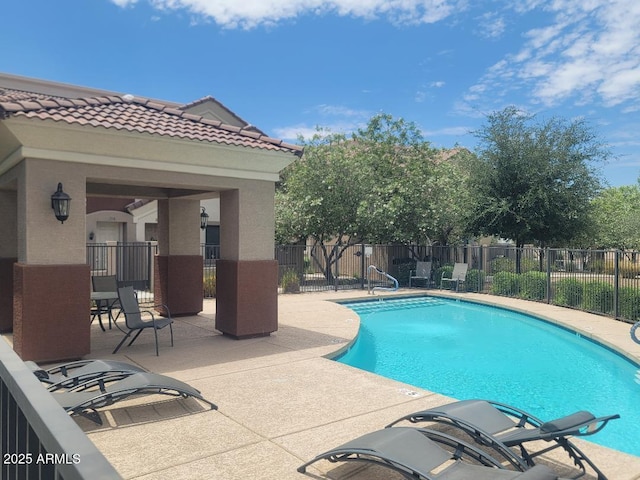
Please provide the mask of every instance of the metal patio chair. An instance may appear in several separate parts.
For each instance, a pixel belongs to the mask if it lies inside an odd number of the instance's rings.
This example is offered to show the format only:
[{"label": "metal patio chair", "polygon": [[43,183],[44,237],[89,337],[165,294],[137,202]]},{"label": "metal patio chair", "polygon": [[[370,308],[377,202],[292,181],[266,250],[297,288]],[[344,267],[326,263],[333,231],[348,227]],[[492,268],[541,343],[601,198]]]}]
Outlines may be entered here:
[{"label": "metal patio chair", "polygon": [[126,340],[135,332],[135,334],[127,346],[131,346],[143,331],[149,328],[153,329],[155,338],[156,355],[159,356],[158,337],[157,331],[169,325],[171,337],[172,348],[174,344],[172,326],[173,321],[170,315],[169,308],[165,305],[154,305],[154,308],[163,308],[166,317],[159,317],[150,310],[141,310],[134,290],[132,286],[127,286],[118,288],[118,295],[122,312],[125,317],[126,326],[128,331],[112,353],[116,354]]}]

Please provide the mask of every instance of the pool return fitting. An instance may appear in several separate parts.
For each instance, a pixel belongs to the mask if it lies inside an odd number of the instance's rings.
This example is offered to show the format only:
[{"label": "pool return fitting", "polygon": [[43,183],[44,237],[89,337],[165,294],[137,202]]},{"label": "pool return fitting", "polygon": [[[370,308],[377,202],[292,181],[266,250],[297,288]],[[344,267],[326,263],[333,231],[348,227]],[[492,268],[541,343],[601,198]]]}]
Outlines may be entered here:
[{"label": "pool return fitting", "polygon": [[[367,276],[368,294],[372,294],[375,295],[375,290],[392,291],[398,291],[399,285],[397,279],[385,272],[380,269],[374,265],[369,265],[367,272]],[[371,271],[374,270],[378,273],[385,276],[394,282],[394,287],[383,287],[379,286],[371,287]]]},{"label": "pool return fitting", "polygon": [[632,340],[636,343],[640,344],[640,338],[638,335],[637,331],[640,327],[640,321],[634,324],[631,328],[630,333]]}]

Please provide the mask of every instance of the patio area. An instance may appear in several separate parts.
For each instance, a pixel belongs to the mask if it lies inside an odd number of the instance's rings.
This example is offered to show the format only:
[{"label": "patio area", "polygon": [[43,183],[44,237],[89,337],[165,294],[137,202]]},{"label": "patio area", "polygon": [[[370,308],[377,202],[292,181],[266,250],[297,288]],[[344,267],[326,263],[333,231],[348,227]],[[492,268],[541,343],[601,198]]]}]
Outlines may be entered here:
[{"label": "patio area", "polygon": [[[153,372],[169,375],[188,383],[201,391],[204,397],[218,405],[216,412],[194,399],[169,399],[163,396],[148,396],[121,402],[103,411],[104,425],[98,426],[83,418],[76,421],[125,479],[279,479],[327,478],[354,479],[390,478],[389,473],[356,465],[344,465],[319,462],[309,469],[307,477],[295,471],[299,465],[327,449],[376,429],[405,414],[448,402],[448,398],[328,360],[325,356],[347,345],[357,335],[359,320],[352,311],[331,301],[368,297],[364,291],[343,291],[279,296],[279,331],[267,337],[238,341],[219,334],[214,328],[215,301],[205,300],[205,309],[200,315],[177,318],[174,325],[175,347],[170,347],[168,328],[159,332],[160,356],[156,357],[152,332],[144,332],[132,347],[123,347],[117,356],[110,353],[123,335],[118,329],[101,331],[97,321],[92,325],[90,357],[125,360]],[[524,310],[578,328],[585,335],[598,337],[601,342],[627,351],[629,356],[640,362],[640,347],[629,339],[629,325],[606,318],[549,305],[493,296],[464,293],[460,297]],[[640,459],[579,440],[575,440],[611,480],[640,480]],[[546,459],[564,472],[556,462],[569,460],[561,455]]]}]

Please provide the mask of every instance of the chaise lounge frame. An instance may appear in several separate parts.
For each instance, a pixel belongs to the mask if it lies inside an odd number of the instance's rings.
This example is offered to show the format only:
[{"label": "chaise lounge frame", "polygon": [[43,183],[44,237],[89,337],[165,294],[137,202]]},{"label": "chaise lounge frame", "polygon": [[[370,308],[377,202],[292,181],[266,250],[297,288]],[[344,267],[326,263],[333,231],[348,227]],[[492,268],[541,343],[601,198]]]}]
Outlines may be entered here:
[{"label": "chaise lounge frame", "polygon": [[51,392],[54,397],[69,414],[82,416],[100,425],[102,421],[97,409],[109,406],[132,396],[158,394],[184,398],[193,397],[209,405],[212,410],[216,410],[218,406],[203,397],[198,390],[183,382],[168,376],[146,372],[117,373],[99,377],[80,384],[70,389],[59,392]]},{"label": "chaise lounge frame", "polygon": [[397,472],[408,479],[437,480],[451,480],[467,478],[477,480],[556,480],[557,476],[545,466],[538,465],[523,472],[508,470],[497,460],[478,448],[461,440],[445,434],[427,429],[408,427],[396,427],[371,432],[317,456],[299,467],[297,472],[306,473],[307,467],[320,460],[327,460],[331,462],[363,462],[382,466]]},{"label": "chaise lounge frame", "polygon": [[[619,418],[618,414],[601,417],[596,417],[589,412],[582,411],[553,420],[545,422],[525,411],[503,403],[486,400],[475,399],[460,401],[410,414],[396,420],[386,427],[390,427],[408,419],[411,423],[433,422],[455,427],[470,435],[478,444],[488,446],[504,455],[509,455],[510,447],[517,447],[520,452],[520,459],[514,454],[514,461],[523,461],[529,466],[534,466],[534,458],[561,447],[569,456],[580,471],[574,478],[579,478],[586,473],[585,462],[596,474],[598,480],[608,480],[603,472],[568,438],[572,436],[583,436],[595,434],[603,429],[609,421]],[[553,442],[549,447],[535,451],[526,448],[524,444],[538,440]]]}]

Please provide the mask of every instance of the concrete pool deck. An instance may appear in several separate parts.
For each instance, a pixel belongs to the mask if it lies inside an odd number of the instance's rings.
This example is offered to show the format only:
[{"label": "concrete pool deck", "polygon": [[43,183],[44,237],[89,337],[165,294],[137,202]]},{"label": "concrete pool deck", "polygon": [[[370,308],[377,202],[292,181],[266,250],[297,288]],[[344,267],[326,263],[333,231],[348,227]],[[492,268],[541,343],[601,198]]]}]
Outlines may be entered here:
[{"label": "concrete pool deck", "polygon": [[[200,315],[175,319],[175,347],[170,347],[168,330],[159,331],[160,356],[156,358],[152,332],[144,332],[132,347],[123,347],[117,356],[110,353],[123,335],[116,328],[102,332],[95,321],[92,327],[92,358],[118,359],[137,364],[153,372],[169,375],[189,383],[220,409],[214,412],[195,399],[176,399],[160,396],[146,396],[118,403],[102,413],[104,425],[98,426],[80,417],[76,421],[122,476],[127,479],[285,479],[324,478],[357,479],[391,478],[386,471],[382,474],[359,464],[343,465],[322,461],[309,468],[307,477],[297,472],[296,468],[316,455],[360,435],[380,428],[400,416],[450,401],[446,397],[332,361],[324,357],[348,345],[357,336],[359,321],[356,313],[332,301],[372,298],[360,290],[279,296],[279,331],[267,337],[237,341],[220,334],[214,329],[215,301],[205,301],[205,309]],[[629,325],[608,318],[554,306],[514,299],[467,293],[458,294],[427,290],[403,290],[396,294],[441,294],[520,310],[566,325],[624,352],[640,364],[640,346],[630,340]],[[640,459],[584,441],[575,440],[610,480],[640,480]],[[568,457],[560,456],[548,459],[554,465],[557,460],[568,462]],[[611,413],[616,413],[613,397]]]}]

